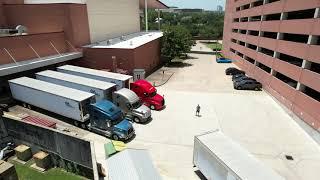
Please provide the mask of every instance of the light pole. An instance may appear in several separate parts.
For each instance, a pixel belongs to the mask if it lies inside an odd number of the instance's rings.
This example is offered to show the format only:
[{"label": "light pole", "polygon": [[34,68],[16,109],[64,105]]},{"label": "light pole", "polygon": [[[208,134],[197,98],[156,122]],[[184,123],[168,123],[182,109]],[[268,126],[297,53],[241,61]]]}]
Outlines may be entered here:
[{"label": "light pole", "polygon": [[147,33],[148,31],[148,4],[147,0],[145,0],[145,29]]}]

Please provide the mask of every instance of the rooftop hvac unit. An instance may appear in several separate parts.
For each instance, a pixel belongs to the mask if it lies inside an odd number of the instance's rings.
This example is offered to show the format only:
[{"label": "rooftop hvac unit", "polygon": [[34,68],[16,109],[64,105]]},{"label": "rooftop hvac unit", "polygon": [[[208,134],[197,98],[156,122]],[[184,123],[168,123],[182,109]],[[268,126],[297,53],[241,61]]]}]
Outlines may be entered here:
[{"label": "rooftop hvac unit", "polygon": [[26,34],[27,32],[27,28],[25,26],[19,25],[14,29],[0,29],[0,35],[19,35]]}]

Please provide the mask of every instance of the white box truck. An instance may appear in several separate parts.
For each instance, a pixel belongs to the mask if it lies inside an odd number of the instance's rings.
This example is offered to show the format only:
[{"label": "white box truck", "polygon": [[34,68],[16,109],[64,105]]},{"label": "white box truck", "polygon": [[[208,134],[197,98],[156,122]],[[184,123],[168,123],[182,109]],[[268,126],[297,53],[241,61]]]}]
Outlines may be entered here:
[{"label": "white box truck", "polygon": [[195,136],[194,140],[193,163],[207,179],[218,180],[286,180],[281,176],[279,175],[271,169],[263,164],[259,161],[251,154],[245,149],[218,130],[214,131],[208,132],[201,135]]},{"label": "white box truck", "polygon": [[113,83],[117,85],[117,90],[124,88],[129,88],[129,80],[132,79],[132,76],[115,73],[99,70],[92,69],[69,65],[65,65],[63,66],[57,67],[57,71],[69,74],[80,76],[84,77],[101,81]]},{"label": "white box truck", "polygon": [[36,73],[36,79],[55,84],[60,85],[71,88],[95,94],[96,100],[97,101],[99,101],[105,99],[112,99],[112,94],[116,89],[116,84],[91,79],[83,77],[59,72],[50,70],[46,70],[38,73]]}]

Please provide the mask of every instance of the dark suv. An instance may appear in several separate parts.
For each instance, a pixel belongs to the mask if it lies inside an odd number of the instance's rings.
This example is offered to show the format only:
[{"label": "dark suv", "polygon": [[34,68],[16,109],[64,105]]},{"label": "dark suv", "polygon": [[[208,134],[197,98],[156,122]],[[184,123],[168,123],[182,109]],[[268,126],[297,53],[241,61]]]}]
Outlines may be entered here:
[{"label": "dark suv", "polygon": [[238,90],[255,90],[257,91],[261,89],[262,88],[262,84],[261,83],[254,80],[241,80],[243,81],[238,81],[234,82],[234,88]]},{"label": "dark suv", "polygon": [[228,68],[225,70],[225,74],[228,75],[244,74],[245,74],[245,72],[236,68],[230,67],[232,68]]},{"label": "dark suv", "polygon": [[255,79],[250,77],[244,76],[240,77],[239,77],[233,80],[233,82],[237,82],[246,80],[250,80],[257,81]]}]

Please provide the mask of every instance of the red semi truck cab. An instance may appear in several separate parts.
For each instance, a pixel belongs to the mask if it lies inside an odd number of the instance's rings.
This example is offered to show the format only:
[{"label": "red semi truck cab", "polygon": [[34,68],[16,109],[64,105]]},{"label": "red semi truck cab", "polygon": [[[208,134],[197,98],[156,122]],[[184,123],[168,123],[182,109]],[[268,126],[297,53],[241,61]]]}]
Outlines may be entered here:
[{"label": "red semi truck cab", "polygon": [[130,84],[130,89],[136,93],[144,103],[147,106],[151,108],[149,109],[156,110],[160,110],[164,108],[165,106],[165,101],[162,95],[157,94],[157,91],[155,87],[151,85],[148,81],[142,80],[138,80]]}]

